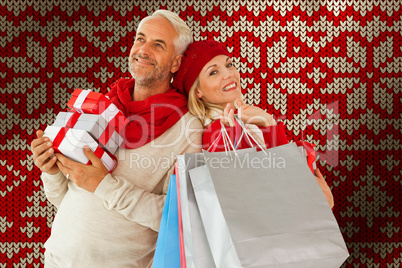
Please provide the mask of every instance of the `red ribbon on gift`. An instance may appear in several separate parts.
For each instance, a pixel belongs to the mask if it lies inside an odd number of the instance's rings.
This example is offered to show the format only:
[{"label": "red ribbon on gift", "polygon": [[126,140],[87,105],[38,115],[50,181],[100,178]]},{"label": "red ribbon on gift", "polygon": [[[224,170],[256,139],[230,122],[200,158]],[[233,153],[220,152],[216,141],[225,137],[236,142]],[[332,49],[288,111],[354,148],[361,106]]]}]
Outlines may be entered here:
[{"label": "red ribbon on gift", "polygon": [[[124,135],[123,130],[128,123],[129,122],[122,112],[118,110],[110,100],[104,95],[102,93],[94,92],[90,90],[75,89],[70,99],[67,104],[71,111],[76,112],[73,116],[69,118],[66,127],[73,127],[77,121],[81,113],[95,114],[102,115],[110,107],[113,115],[114,108],[117,110],[117,111],[113,118],[105,118],[108,122],[106,128],[98,139],[101,144],[106,145],[112,136],[115,130],[124,140]],[[117,157],[110,153],[106,152],[116,163],[115,167],[113,169],[117,166]]]},{"label": "red ribbon on gift", "polygon": [[69,129],[67,128],[62,127],[56,136],[53,141],[53,145],[52,148],[58,153],[63,153],[58,149],[65,136]]},{"label": "red ribbon on gift", "polygon": [[75,124],[76,124],[78,120],[81,115],[81,114],[75,112],[75,113],[72,114],[66,124],[65,127],[72,128],[73,128]]},{"label": "red ribbon on gift", "polygon": [[[106,96],[101,93],[95,92],[89,90],[85,91],[81,89],[75,89],[70,100],[69,100],[67,104],[70,109],[79,113],[84,113],[97,114],[101,115],[103,113],[109,108],[119,110]],[[105,118],[108,122],[115,130],[119,135],[123,136],[123,130],[128,123],[128,120],[121,111],[118,111],[113,118]],[[101,137],[107,141],[113,131],[107,131],[107,132],[105,137]],[[111,133],[108,135],[107,133]]]},{"label": "red ribbon on gift", "polygon": [[82,113],[101,114],[110,106],[111,102],[106,96],[101,93],[90,91],[82,100],[83,102],[79,104],[75,102],[80,99],[80,95],[85,91],[81,89],[75,89],[70,99],[67,104],[69,108],[75,111]]},{"label": "red ribbon on gift", "polygon": [[115,116],[109,123],[117,130],[115,131],[121,135],[122,135],[123,131],[123,130],[129,122],[129,120],[125,117],[123,113],[119,111]]},{"label": "red ribbon on gift", "polygon": [[107,143],[110,139],[114,132],[114,129],[109,125],[111,124],[108,124],[105,129],[102,133],[100,137],[98,139],[99,142],[105,145],[107,144]]},{"label": "red ribbon on gift", "polygon": [[[56,151],[55,152],[63,154],[62,153],[58,148],[65,137],[67,133],[70,129],[69,127],[61,127],[59,132],[57,134],[53,141],[53,144],[52,148]],[[118,161],[116,156],[107,152],[102,148],[98,145],[94,153],[99,159],[102,159],[102,157],[105,153],[111,157],[114,160],[115,164],[113,168],[108,172],[112,173],[114,171],[117,166]],[[85,164],[87,165],[92,164],[90,160]]]},{"label": "red ribbon on gift", "polygon": [[[104,150],[99,146],[97,146],[96,151],[95,149],[94,153],[99,159],[103,159],[102,158],[105,153],[107,154],[114,160],[115,164],[113,168],[108,172],[112,173],[114,171],[117,166],[118,161],[116,156],[107,152]],[[86,165],[92,165],[92,163],[89,159],[88,162],[87,161]]]},{"label": "red ribbon on gift", "polygon": [[124,140],[124,134],[123,130],[127,124],[128,121],[124,115],[120,112],[118,112],[115,117],[112,118],[108,123],[104,131],[101,135],[98,140],[103,144],[105,144],[109,141],[115,130]]},{"label": "red ribbon on gift", "polygon": [[[103,146],[107,146],[106,145],[112,136],[115,130],[118,133],[119,128],[115,126],[118,119],[117,116],[110,122],[109,122],[98,139],[98,143],[99,141]],[[70,128],[74,128],[75,124],[77,123],[79,119],[82,114],[77,112],[73,112],[66,124],[65,127]]]}]

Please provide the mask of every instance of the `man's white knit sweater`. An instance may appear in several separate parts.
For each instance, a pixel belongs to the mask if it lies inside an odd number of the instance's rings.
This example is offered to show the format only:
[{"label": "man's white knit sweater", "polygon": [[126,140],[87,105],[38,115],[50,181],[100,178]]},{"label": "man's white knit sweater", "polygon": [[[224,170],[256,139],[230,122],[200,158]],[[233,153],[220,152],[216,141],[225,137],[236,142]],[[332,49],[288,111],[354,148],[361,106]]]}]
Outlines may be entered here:
[{"label": "man's white knit sweater", "polygon": [[187,113],[172,127],[153,141],[137,149],[120,149],[115,153],[119,161],[116,169],[104,178],[94,193],[88,192],[78,187],[61,173],[56,175],[42,174],[42,178],[46,195],[49,201],[55,205],[58,210],[53,223],[50,237],[45,244],[45,267],[86,267],[151,267],[162,212],[170,176],[173,172],[177,154],[200,151],[203,128],[199,120]]}]

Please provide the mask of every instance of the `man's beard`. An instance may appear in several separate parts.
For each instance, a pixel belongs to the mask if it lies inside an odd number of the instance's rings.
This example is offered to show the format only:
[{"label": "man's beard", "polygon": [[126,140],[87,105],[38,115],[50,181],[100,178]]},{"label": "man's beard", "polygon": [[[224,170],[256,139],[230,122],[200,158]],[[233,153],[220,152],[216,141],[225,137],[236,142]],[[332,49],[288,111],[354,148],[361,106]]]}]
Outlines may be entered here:
[{"label": "man's beard", "polygon": [[[134,64],[132,63],[136,60],[134,58],[133,62],[129,60],[129,70],[137,85],[143,86],[145,87],[149,87],[161,81],[165,81],[170,75],[170,70],[173,60],[173,58],[166,67],[158,67],[158,65],[152,70],[144,74],[140,75],[136,75],[136,73],[133,68],[134,68]],[[141,58],[149,60],[145,57],[138,57]],[[135,56],[137,55],[133,55],[133,57]]]}]

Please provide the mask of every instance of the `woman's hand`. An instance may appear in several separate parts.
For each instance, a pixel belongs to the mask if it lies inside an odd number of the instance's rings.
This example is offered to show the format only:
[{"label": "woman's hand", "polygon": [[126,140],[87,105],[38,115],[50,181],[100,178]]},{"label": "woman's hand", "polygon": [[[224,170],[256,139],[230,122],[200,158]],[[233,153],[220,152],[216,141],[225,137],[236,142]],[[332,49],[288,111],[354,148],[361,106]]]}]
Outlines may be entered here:
[{"label": "woman's hand", "polygon": [[332,209],[334,206],[334,199],[331,191],[330,188],[326,182],[319,169],[317,167],[314,172],[315,177],[326,198],[329,205]]},{"label": "woman's hand", "polygon": [[222,123],[226,126],[233,127],[235,126],[234,111],[232,104],[228,103],[225,108],[223,114],[220,115],[220,119]]},{"label": "woman's hand", "polygon": [[243,101],[238,99],[236,103],[239,108],[238,109],[238,117],[246,124],[253,124],[262,127],[264,127],[276,125],[276,122],[271,114],[269,114],[260,108],[256,106],[251,106],[246,104],[245,105]]}]

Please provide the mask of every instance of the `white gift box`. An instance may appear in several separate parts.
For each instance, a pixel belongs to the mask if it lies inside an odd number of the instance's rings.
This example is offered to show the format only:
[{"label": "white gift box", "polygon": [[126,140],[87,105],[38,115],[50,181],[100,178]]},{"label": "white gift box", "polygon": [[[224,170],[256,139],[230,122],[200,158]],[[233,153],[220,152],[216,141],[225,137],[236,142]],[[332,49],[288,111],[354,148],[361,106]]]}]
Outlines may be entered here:
[{"label": "white gift box", "polygon": [[96,114],[84,114],[68,112],[59,112],[56,117],[53,126],[63,127],[67,126],[76,129],[84,130],[90,134],[94,139],[98,141],[100,145],[110,153],[114,154],[117,149],[123,143],[123,138],[113,129],[108,127],[108,122],[103,116]]},{"label": "white gift box", "polygon": [[90,164],[89,160],[85,154],[83,149],[86,144],[101,160],[107,169],[110,171],[114,168],[115,162],[112,157],[107,154],[97,142],[97,141],[92,138],[90,134],[84,130],[77,129],[64,127],[52,126],[48,126],[44,132],[44,136],[48,137],[54,144],[53,147],[56,152],[60,152],[65,156],[75,161],[85,164]]},{"label": "white gift box", "polygon": [[189,174],[207,238],[216,267],[266,267],[272,268],[289,267],[305,268],[340,267],[348,257],[349,253],[337,222],[320,187],[307,164],[304,157],[298,150],[296,144],[290,143],[261,151],[242,154],[238,151],[213,153],[203,151],[206,165],[189,170]]},{"label": "white gift box", "polygon": [[69,100],[67,104],[70,109],[77,112],[81,113],[98,114],[105,118],[109,123],[112,123],[114,129],[115,128],[117,133],[121,134],[122,131],[128,123],[127,119],[119,109],[104,95],[100,93],[89,90],[75,89],[70,100]]}]

